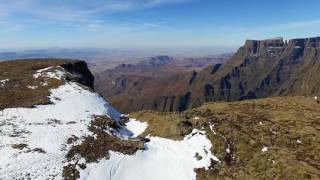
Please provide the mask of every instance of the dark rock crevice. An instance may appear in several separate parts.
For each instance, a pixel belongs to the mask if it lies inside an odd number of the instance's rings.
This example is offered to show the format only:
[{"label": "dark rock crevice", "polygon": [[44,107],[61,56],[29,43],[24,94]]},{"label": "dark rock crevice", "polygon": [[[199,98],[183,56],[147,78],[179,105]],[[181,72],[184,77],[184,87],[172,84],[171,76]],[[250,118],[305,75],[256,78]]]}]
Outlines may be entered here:
[{"label": "dark rock crevice", "polygon": [[192,75],[189,81],[189,85],[192,85],[196,79],[198,73],[195,71],[193,71]]},{"label": "dark rock crevice", "polygon": [[222,65],[223,64],[217,64],[213,65],[213,66],[212,70],[210,74],[214,74],[219,70]]},{"label": "dark rock crevice", "polygon": [[186,94],[181,97],[180,97],[179,101],[179,105],[178,110],[181,112],[187,110],[188,106],[190,102],[191,94],[191,92],[187,92]]}]

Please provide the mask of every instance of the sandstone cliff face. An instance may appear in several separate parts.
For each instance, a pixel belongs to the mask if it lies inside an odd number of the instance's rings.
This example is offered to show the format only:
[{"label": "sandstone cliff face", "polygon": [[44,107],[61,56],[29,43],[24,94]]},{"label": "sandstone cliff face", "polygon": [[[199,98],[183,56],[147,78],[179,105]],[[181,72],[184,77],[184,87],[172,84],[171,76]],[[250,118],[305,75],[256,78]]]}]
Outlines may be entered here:
[{"label": "sandstone cliff face", "polygon": [[319,66],[319,58],[318,54],[319,50],[319,38],[294,39],[286,43],[278,37],[277,39],[258,41],[250,40],[246,41],[245,45],[239,49],[237,53],[216,73],[217,78],[207,78],[213,88],[218,91],[212,96],[218,100],[224,100],[231,101],[282,95],[311,95],[319,93],[317,81],[317,70]]}]

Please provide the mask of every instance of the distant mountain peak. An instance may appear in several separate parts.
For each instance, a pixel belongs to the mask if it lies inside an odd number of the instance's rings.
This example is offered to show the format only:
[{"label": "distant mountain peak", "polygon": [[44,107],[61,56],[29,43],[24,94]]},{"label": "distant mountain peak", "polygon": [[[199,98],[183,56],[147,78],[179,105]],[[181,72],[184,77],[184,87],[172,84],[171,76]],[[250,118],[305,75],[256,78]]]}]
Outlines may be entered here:
[{"label": "distant mountain peak", "polygon": [[143,61],[138,64],[142,65],[143,63],[143,65],[158,66],[163,66],[173,63],[174,60],[175,59],[169,56],[165,56],[161,55],[163,56],[158,56],[152,57],[149,59],[145,61]]}]

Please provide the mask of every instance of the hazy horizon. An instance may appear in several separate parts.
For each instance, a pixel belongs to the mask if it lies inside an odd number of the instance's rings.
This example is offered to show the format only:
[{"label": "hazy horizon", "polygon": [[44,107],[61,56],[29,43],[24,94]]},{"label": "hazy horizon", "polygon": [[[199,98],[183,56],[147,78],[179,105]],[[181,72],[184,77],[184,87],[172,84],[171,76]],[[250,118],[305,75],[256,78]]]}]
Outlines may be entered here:
[{"label": "hazy horizon", "polygon": [[37,58],[63,58],[80,59],[85,60],[89,62],[94,61],[117,62],[125,62],[129,63],[142,60],[148,58],[158,56],[170,56],[176,58],[200,58],[205,57],[224,56],[224,54],[230,54],[235,52],[236,48],[225,48],[208,47],[204,48],[58,48],[38,49],[20,50],[18,51],[0,50],[0,60],[7,60]]}]

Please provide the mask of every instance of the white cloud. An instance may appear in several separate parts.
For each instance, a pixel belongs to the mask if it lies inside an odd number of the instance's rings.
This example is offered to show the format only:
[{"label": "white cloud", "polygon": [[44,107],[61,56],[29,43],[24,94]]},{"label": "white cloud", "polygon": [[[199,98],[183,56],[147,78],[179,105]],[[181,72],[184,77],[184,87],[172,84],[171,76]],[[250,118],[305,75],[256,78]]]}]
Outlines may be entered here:
[{"label": "white cloud", "polygon": [[[107,28],[118,27],[116,28],[135,30],[144,29],[157,28],[166,23],[160,22],[127,22],[131,20],[126,20],[126,22],[109,22],[107,18],[109,14],[117,12],[122,12],[138,10],[172,4],[189,2],[194,0],[89,0],[42,0],[0,0],[0,20],[8,21],[13,29],[21,29],[22,26],[28,27],[33,24],[40,25],[55,24],[60,27],[77,28],[92,32],[96,32],[104,30]],[[20,24],[20,27],[16,24]]]},{"label": "white cloud", "polygon": [[20,13],[24,13],[29,15],[33,15],[39,18],[47,18],[51,20],[78,21],[84,21],[97,16],[102,13],[109,13],[121,11],[129,11],[133,10],[146,8],[150,8],[162,5],[180,3],[184,3],[192,0],[89,0],[91,1],[85,0],[46,0],[48,1],[40,0],[0,0],[0,17],[4,18],[2,17],[13,15]]}]

